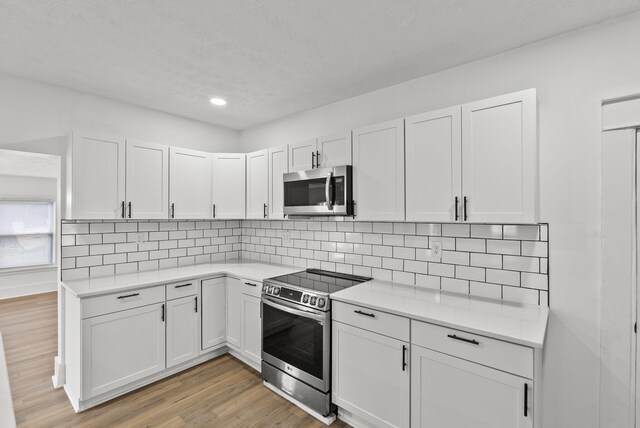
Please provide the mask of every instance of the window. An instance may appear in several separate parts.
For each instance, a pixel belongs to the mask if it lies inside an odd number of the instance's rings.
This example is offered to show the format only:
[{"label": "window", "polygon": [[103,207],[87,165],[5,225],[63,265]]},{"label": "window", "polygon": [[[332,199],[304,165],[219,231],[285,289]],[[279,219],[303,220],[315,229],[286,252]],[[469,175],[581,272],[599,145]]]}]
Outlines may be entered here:
[{"label": "window", "polygon": [[54,203],[50,201],[36,201],[0,200],[0,269],[17,268],[50,265],[54,264]]}]

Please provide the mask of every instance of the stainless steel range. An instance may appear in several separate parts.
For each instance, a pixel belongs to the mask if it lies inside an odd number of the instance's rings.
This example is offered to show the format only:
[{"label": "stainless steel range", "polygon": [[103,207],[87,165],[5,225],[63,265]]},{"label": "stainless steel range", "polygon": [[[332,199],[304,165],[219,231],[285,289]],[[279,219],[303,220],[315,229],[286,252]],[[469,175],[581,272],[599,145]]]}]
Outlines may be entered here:
[{"label": "stainless steel range", "polygon": [[332,413],[330,386],[331,382],[331,330],[330,295],[345,288],[370,280],[371,278],[342,274],[315,269],[308,270],[267,279],[263,282],[262,299],[262,379],[324,416]]}]

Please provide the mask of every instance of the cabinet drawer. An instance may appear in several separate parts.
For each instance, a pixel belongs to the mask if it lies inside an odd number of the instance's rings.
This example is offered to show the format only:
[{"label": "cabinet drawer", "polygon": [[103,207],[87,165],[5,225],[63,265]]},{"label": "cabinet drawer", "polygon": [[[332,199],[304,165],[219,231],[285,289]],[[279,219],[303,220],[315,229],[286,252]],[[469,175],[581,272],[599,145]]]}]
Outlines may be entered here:
[{"label": "cabinet drawer", "polygon": [[166,285],[166,296],[167,300],[172,300],[178,298],[189,296],[197,294],[198,287],[197,286],[198,280],[189,280],[181,282]]},{"label": "cabinet drawer", "polygon": [[407,318],[359,306],[349,304],[337,301],[332,301],[332,318],[333,320],[347,324],[408,342],[410,335],[410,320]]},{"label": "cabinet drawer", "polygon": [[130,290],[98,297],[89,298],[82,300],[82,309],[83,319],[114,312],[116,312],[165,301],[165,286],[157,286],[147,288]]},{"label": "cabinet drawer", "polygon": [[417,345],[477,363],[529,378],[533,378],[533,352],[532,348],[462,331],[417,321],[412,321],[411,330],[411,343]]},{"label": "cabinet drawer", "polygon": [[262,287],[263,283],[260,281],[256,281],[244,278],[241,281],[242,293],[248,295],[256,297],[261,297]]}]

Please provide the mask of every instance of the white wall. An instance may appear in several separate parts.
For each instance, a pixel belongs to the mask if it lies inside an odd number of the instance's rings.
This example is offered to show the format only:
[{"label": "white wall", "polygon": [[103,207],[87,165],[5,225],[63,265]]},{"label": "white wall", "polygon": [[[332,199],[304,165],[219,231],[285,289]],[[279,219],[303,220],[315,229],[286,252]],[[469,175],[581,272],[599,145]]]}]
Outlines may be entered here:
[{"label": "white wall", "polygon": [[600,239],[600,183],[601,99],[640,92],[640,58],[637,54],[637,42],[640,38],[640,15],[636,14],[614,22],[566,35],[442,72],[245,130],[241,132],[241,147],[246,151],[295,142],[309,138],[531,87],[537,88],[540,107],[541,220],[550,223],[550,301],[551,312],[544,358],[544,427],[598,427],[600,283],[601,274]]},{"label": "white wall", "polygon": [[38,140],[69,135],[72,129],[103,133],[210,152],[234,152],[238,150],[239,135],[238,131],[215,126],[92,95],[6,75],[0,73],[0,145]]}]

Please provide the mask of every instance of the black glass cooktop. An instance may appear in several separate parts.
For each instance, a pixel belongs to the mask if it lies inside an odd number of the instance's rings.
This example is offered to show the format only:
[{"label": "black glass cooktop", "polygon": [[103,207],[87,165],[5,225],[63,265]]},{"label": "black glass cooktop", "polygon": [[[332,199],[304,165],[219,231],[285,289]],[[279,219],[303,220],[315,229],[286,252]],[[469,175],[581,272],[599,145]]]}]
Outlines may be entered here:
[{"label": "black glass cooktop", "polygon": [[355,285],[371,280],[371,278],[351,275],[331,272],[318,269],[309,269],[303,271],[271,278],[265,281],[276,281],[284,286],[289,285],[314,291],[318,293],[325,293],[330,294]]}]

